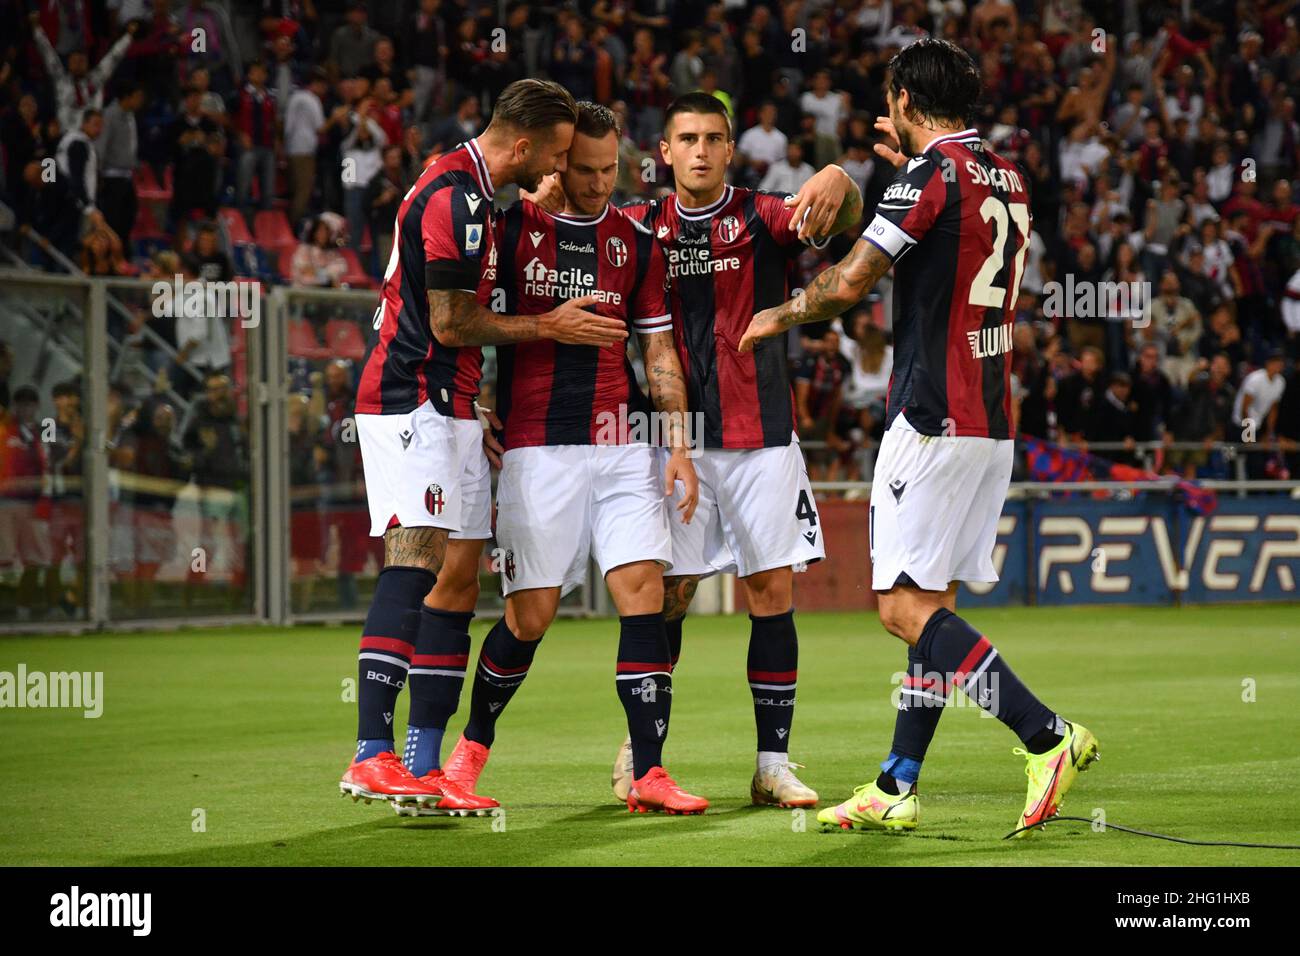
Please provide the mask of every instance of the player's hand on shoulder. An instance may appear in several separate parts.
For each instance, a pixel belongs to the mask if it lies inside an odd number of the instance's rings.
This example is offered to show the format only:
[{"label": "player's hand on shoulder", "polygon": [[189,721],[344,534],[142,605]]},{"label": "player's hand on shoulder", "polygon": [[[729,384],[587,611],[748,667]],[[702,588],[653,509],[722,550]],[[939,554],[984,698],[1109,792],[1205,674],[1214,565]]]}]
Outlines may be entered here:
[{"label": "player's hand on shoulder", "polygon": [[588,295],[562,303],[554,309],[542,315],[539,322],[540,337],[552,339],[563,344],[605,346],[622,344],[628,337],[627,325],[623,320],[598,314],[586,309],[598,303],[598,295]]},{"label": "player's hand on shoulder", "polygon": [[800,240],[819,240],[825,237],[834,223],[841,205],[849,191],[855,187],[848,175],[839,167],[833,164],[825,167],[812,176],[795,195],[785,199],[785,206],[792,209],[790,225],[796,229]]},{"label": "player's hand on shoulder", "polygon": [[520,197],[533,203],[548,212],[554,214],[563,212],[567,200],[560,179],[559,172],[548,175],[542,178],[536,191],[532,192],[520,189]]}]

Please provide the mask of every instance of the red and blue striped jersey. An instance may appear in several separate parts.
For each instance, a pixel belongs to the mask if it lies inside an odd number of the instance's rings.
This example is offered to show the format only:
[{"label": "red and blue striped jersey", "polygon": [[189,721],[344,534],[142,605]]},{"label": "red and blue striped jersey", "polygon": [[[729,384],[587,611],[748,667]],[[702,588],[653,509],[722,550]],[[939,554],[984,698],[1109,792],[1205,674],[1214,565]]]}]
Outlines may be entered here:
[{"label": "red and blue striped jersey", "polygon": [[[593,294],[602,297],[594,307],[599,314],[624,319],[631,334],[671,331],[665,256],[648,230],[615,207],[608,205],[600,215],[588,218],[550,214],[529,201],[521,201],[498,216],[495,226],[496,261],[484,271],[479,298],[496,311],[516,316],[546,313],[561,302]],[[498,415],[505,424],[504,447],[571,444],[616,444],[652,438],[646,418],[638,439],[636,414],[648,413],[651,405],[637,383],[624,344],[602,347],[562,344],[547,339],[498,347]]]},{"label": "red and blue striped jersey", "polygon": [[430,327],[429,291],[452,290],[477,291],[483,264],[493,257],[492,211],[493,191],[488,170],[475,140],[468,141],[427,167],[398,206],[393,243],[373,323],[374,332],[358,389],[356,412],[370,414],[406,414],[429,400],[441,415],[459,418],[475,418],[473,403],[478,392],[482,361],[479,347],[448,347],[436,342]]},{"label": "red and blue striped jersey", "polygon": [[784,196],[727,186],[718,200],[708,206],[692,209],[681,207],[676,194],[646,203],[632,203],[622,208],[651,229],[667,255],[676,341],[687,380],[690,411],[703,414],[703,447],[740,449],[788,445],[791,440],[795,417],[784,335],[759,342],[752,353],[742,355],[736,348],[755,313],[783,302],[790,296],[790,263],[803,249]]},{"label": "red and blue striped jersey", "polygon": [[901,412],[916,431],[928,435],[972,436],[1005,439],[1013,437],[1010,387],[1012,332],[1016,303],[1030,237],[1031,212],[1025,184],[1015,165],[986,149],[974,129],[938,137],[919,155],[900,168],[885,192],[863,236],[894,260],[894,362],[887,402],[887,428]]}]

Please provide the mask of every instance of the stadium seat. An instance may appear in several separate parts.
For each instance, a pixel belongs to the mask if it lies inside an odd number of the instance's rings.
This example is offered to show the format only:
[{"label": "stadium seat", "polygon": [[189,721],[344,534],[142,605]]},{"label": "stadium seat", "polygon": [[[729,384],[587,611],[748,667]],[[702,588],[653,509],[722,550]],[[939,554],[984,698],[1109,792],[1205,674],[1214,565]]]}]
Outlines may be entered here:
[{"label": "stadium seat", "polygon": [[253,233],[258,244],[264,248],[280,251],[290,247],[296,247],[297,241],[290,228],[286,215],[281,209],[259,210],[255,216]]},{"label": "stadium seat", "polygon": [[332,356],[359,362],[365,357],[366,343],[360,330],[354,322],[344,319],[330,319],[326,326],[326,345]]},{"label": "stadium seat", "polygon": [[130,237],[132,240],[153,239],[163,240],[166,234],[158,223],[151,204],[141,203],[138,208],[136,217]]},{"label": "stadium seat", "polygon": [[254,240],[248,229],[243,216],[236,208],[224,207],[218,210],[218,217],[225,226],[232,244],[241,243],[252,243]]},{"label": "stadium seat", "polygon": [[300,244],[295,241],[289,245],[270,253],[277,258],[275,272],[284,283],[292,284],[292,271],[291,267],[293,257]]},{"label": "stadium seat", "polygon": [[354,288],[373,288],[375,284],[372,278],[363,267],[357,253],[349,247],[344,247],[340,250],[349,267],[341,281]]},{"label": "stadium seat", "polygon": [[290,356],[316,360],[324,360],[331,357],[331,351],[328,346],[320,342],[310,322],[303,318],[290,318],[288,330],[288,351]]},{"label": "stadium seat", "polygon": [[137,166],[133,178],[138,199],[142,202],[170,202],[173,194],[173,174],[171,165],[164,166],[164,178],[160,184],[152,166],[146,162]]}]

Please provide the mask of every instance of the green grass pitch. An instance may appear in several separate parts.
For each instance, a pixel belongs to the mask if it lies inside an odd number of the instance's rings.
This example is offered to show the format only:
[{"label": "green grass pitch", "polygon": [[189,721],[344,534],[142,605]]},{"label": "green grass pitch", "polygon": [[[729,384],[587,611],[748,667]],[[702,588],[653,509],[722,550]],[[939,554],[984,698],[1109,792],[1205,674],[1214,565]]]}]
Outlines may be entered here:
[{"label": "green grass pitch", "polygon": [[[0,640],[0,670],[104,671],[104,713],[96,720],[70,710],[0,709],[0,862],[32,865],[764,865],[1183,865],[1300,863],[1297,852],[1183,846],[1067,823],[1021,841],[1003,841],[1024,802],[1023,764],[1010,731],[968,706],[945,713],[922,779],[921,828],[912,835],[819,833],[813,816],[748,805],[754,738],[744,664],[749,624],[743,617],[687,619],[666,764],[683,785],[713,801],[704,817],[635,816],[613,801],[607,780],[624,722],[612,688],[617,621],[561,621],[546,636],[531,674],[503,718],[481,789],[503,801],[505,817],[399,819],[386,807],[343,800],[335,785],[352,752],[356,707],[343,699],[344,680],[355,676],[356,628],[240,629],[83,637],[19,637]],[[1111,822],[1193,838],[1274,843],[1300,843],[1300,746],[1300,616],[1294,606],[1181,609],[1089,608],[980,610],[968,614],[1048,705],[1091,726],[1100,739],[1103,759],[1078,780],[1063,812],[1087,817],[1100,807]],[[905,666],[904,645],[885,634],[873,614],[800,614],[800,680],[792,755],[827,804],[873,776],[892,736],[891,675]],[[468,710],[468,687],[443,749],[447,754]],[[492,622],[480,618],[474,626],[475,648]],[[1256,700],[1242,699],[1249,678]]]}]

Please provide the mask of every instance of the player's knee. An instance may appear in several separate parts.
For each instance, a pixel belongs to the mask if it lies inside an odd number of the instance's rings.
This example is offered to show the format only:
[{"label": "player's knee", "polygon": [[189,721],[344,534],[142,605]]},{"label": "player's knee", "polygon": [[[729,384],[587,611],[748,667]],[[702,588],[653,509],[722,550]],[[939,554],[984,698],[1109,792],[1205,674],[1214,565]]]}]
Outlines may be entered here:
[{"label": "player's knee", "polygon": [[750,613],[756,616],[768,616],[782,614],[791,608],[793,602],[792,583],[788,574],[763,572],[744,579],[746,587],[746,595]]},{"label": "player's knee", "polygon": [[916,625],[916,616],[910,607],[903,603],[893,600],[882,600],[879,607],[880,620],[882,625],[890,634],[901,639],[910,644],[914,644],[919,637],[919,629]]},{"label": "player's knee", "polygon": [[558,603],[539,599],[527,599],[507,603],[506,623],[517,640],[528,642],[539,640],[544,634],[554,620]]}]

